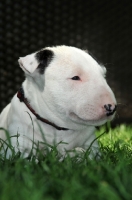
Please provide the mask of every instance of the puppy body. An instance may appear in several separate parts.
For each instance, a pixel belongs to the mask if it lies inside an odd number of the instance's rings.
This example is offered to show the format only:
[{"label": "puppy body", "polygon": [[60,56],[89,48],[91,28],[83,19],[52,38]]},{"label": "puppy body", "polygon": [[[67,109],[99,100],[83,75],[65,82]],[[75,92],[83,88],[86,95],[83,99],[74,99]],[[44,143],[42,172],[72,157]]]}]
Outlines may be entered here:
[{"label": "puppy body", "polygon": [[[58,46],[59,47],[45,48],[40,51],[24,57],[20,58],[19,61],[20,66],[23,70],[25,72],[26,78],[22,85],[24,95],[31,107],[38,115],[59,127],[63,127],[69,130],[58,130],[53,126],[43,122],[37,119],[33,112],[28,108],[26,104],[19,99],[16,94],[9,105],[3,110],[0,116],[0,126],[8,130],[10,135],[11,136],[18,134],[19,138],[11,137],[11,142],[16,151],[26,152],[28,156],[34,142],[36,145],[39,141],[40,150],[43,146],[42,142],[52,145],[60,143],[57,147],[59,152],[64,155],[67,150],[75,149],[79,147],[85,150],[88,149],[91,143],[95,138],[94,132],[95,130],[95,126],[99,126],[113,119],[116,106],[116,101],[113,93],[105,79],[105,75],[106,69],[98,64],[88,53],[74,47]],[[92,146],[92,154],[96,154],[98,151],[98,145],[95,141]],[[0,130],[0,138],[5,139],[4,131]]]}]

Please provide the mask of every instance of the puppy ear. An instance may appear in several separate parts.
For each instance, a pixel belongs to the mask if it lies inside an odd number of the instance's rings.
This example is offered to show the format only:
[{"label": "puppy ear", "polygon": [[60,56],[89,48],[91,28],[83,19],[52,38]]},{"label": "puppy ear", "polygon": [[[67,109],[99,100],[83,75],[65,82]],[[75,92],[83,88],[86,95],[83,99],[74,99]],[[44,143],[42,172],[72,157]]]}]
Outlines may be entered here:
[{"label": "puppy ear", "polygon": [[35,56],[37,61],[38,61],[39,64],[37,69],[38,69],[40,74],[44,74],[45,69],[49,64],[53,58],[54,54],[53,51],[52,51],[48,49],[44,49],[42,50],[38,52],[37,52]]},{"label": "puppy ear", "polygon": [[39,51],[39,52],[28,55],[24,57],[20,57],[20,59],[18,61],[20,66],[26,74],[32,74],[36,69],[41,74],[43,74],[45,69],[48,65],[52,59],[53,57],[53,53],[52,51],[48,49],[46,49]]},{"label": "puppy ear", "polygon": [[22,69],[26,74],[30,74],[34,72],[38,66],[39,63],[38,62],[35,58],[35,53],[28,55],[24,57],[20,57],[18,61],[20,66]]}]

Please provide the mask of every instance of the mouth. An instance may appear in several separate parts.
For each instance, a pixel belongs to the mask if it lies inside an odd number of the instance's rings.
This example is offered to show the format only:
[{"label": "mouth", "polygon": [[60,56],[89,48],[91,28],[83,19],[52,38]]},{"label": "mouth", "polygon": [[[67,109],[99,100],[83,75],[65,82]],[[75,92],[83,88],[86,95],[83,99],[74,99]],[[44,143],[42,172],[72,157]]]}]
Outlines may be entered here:
[{"label": "mouth", "polygon": [[70,115],[71,120],[78,124],[81,124],[95,126],[100,126],[104,124],[108,121],[111,121],[114,117],[114,115],[107,116],[107,115],[102,116],[97,118],[91,119],[86,119],[82,118],[73,112],[71,112]]}]

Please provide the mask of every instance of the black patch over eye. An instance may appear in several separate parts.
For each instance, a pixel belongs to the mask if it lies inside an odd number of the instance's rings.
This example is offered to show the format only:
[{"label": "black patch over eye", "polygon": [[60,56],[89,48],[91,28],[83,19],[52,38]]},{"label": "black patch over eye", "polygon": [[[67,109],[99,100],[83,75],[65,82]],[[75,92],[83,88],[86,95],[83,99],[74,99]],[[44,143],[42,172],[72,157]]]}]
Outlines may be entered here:
[{"label": "black patch over eye", "polygon": [[75,76],[70,79],[74,80],[80,80],[80,77],[79,76]]}]

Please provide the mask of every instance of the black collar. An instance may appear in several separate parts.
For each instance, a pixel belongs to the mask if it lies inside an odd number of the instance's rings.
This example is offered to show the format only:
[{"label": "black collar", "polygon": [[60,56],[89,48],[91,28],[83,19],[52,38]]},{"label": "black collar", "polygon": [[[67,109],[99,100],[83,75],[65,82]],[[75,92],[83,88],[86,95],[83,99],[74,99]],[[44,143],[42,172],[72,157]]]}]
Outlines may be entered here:
[{"label": "black collar", "polygon": [[58,130],[62,130],[65,131],[69,130],[69,129],[62,127],[60,127],[44,118],[43,118],[37,114],[33,108],[31,106],[27,98],[25,98],[24,93],[24,91],[22,87],[18,90],[17,97],[19,98],[20,102],[24,102],[25,104],[31,112],[35,115],[37,119],[43,122],[52,126]]}]

